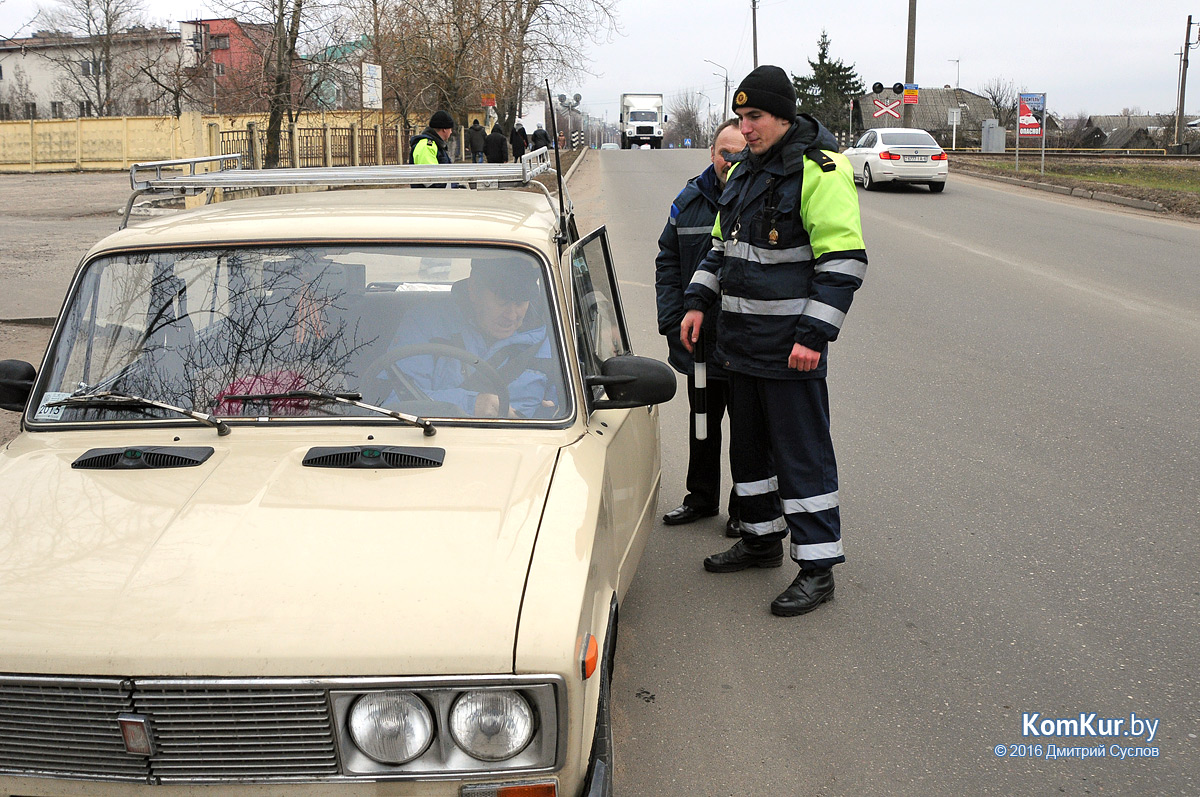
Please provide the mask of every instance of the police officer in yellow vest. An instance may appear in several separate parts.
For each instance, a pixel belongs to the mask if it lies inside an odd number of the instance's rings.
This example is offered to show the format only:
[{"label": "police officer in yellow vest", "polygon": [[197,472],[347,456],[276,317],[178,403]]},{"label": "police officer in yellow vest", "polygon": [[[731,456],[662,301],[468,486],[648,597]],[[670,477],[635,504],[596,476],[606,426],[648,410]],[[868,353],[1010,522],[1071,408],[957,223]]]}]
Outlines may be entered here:
[{"label": "police officer in yellow vest", "polygon": [[795,88],[785,72],[777,66],[760,66],[741,81],[732,104],[748,147],[735,160],[718,205],[712,250],[693,275],[685,293],[681,340],[690,351],[706,314],[719,312],[714,357],[730,378],[731,468],[740,511],[742,538],[731,549],[705,558],[705,570],[719,573],[782,565],[784,537],[791,537],[790,556],[801,568],[793,583],[770,604],[773,614],[791,616],[807,613],[834,596],[833,566],[845,561],[841,535],[838,477],[830,432],[826,372],[829,343],[835,340],[866,271],[867,261],[852,171],[831,133],[810,116],[797,114]]},{"label": "police officer in yellow vest", "polygon": [[411,139],[412,163],[417,164],[436,164],[440,163],[449,164],[452,160],[447,150],[446,143],[453,131],[454,125],[453,119],[449,113],[443,110],[438,110],[431,117],[429,124],[425,130]]}]

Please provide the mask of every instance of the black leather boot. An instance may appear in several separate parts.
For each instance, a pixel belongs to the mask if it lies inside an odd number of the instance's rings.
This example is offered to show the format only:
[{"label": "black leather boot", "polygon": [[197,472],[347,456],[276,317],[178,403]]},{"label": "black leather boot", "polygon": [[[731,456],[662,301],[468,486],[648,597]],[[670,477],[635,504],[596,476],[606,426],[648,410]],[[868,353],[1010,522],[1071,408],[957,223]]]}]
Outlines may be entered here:
[{"label": "black leather boot", "polygon": [[715,516],[718,512],[718,508],[699,509],[692,507],[685,502],[682,505],[664,515],[663,520],[664,524],[669,526],[686,524],[694,522],[700,519]]},{"label": "black leather boot", "polygon": [[783,546],[781,541],[770,542],[764,549],[750,549],[744,540],[740,540],[728,550],[705,558],[703,567],[710,572],[735,572],[752,567],[765,568],[773,568],[781,566],[783,558]]},{"label": "black leather boot", "polygon": [[834,592],[834,582],[832,568],[819,568],[815,569],[802,569],[790,586],[771,603],[771,612],[778,616],[797,616],[813,611],[822,603],[833,598]]},{"label": "black leather boot", "polygon": [[741,538],[741,532],[740,523],[735,517],[730,517],[727,521],[725,529],[725,536],[729,538]]}]

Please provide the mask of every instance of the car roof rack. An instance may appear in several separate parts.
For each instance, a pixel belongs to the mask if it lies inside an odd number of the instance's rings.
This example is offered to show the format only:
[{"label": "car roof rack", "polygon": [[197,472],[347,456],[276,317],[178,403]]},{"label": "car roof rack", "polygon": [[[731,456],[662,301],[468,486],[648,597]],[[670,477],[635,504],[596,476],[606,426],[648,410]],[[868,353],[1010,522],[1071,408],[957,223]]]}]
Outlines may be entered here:
[{"label": "car roof rack", "polygon": [[[176,196],[193,196],[206,191],[210,203],[216,189],[237,190],[270,187],[353,187],[389,187],[437,184],[465,187],[471,185],[478,189],[534,185],[541,189],[554,206],[549,188],[533,178],[554,172],[549,150],[544,147],[523,156],[517,163],[408,165],[261,169],[241,169],[242,156],[237,154],[137,163],[130,168],[132,193],[126,205],[120,229],[126,228],[136,198],[149,194],[168,194]],[[201,166],[209,166],[209,170],[197,170]]]}]

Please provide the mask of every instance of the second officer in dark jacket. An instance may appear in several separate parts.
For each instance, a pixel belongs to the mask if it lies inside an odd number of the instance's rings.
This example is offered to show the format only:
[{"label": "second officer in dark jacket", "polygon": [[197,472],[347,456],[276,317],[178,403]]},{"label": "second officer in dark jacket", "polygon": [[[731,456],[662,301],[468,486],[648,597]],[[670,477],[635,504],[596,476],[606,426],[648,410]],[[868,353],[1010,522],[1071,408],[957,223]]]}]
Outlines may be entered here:
[{"label": "second officer in dark jacket", "polygon": [[[697,396],[693,357],[680,340],[680,326],[684,313],[684,293],[696,269],[712,247],[712,227],[730,166],[727,156],[744,150],[745,141],[738,128],[738,119],[730,119],[718,127],[710,152],[712,164],[685,186],[671,206],[669,219],[659,239],[659,253],[656,259],[656,289],[659,332],[667,338],[670,365],[687,376],[690,412],[689,461],[686,482],[687,494],[680,506],[663,516],[666,525],[679,525],[718,514],[720,502],[722,425],[728,398],[728,379],[712,359],[707,364],[707,384],[704,408],[706,439],[697,438]],[[731,492],[729,500],[729,520],[726,526],[728,536],[739,536],[735,495]],[[705,319],[704,328],[710,346],[715,340],[716,313]]]}]

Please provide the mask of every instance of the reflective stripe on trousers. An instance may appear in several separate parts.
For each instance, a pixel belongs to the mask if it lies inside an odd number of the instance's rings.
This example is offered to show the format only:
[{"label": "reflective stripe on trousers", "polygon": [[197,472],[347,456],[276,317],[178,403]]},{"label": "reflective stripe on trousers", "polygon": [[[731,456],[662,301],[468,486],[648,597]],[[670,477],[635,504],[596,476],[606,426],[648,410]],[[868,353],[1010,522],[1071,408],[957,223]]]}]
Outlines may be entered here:
[{"label": "reflective stripe on trousers", "polygon": [[744,540],[752,545],[780,539],[790,533],[792,558],[806,566],[825,567],[845,561],[840,532],[840,510],[836,464],[829,428],[828,397],[825,379],[766,379],[730,373],[731,467],[739,502]]}]

